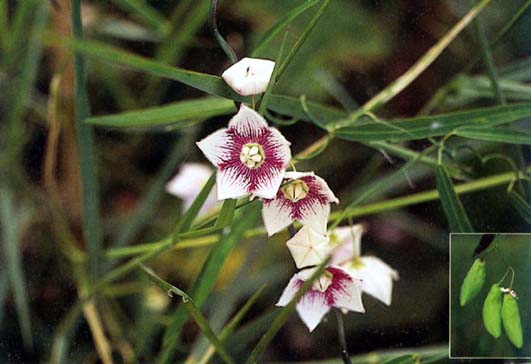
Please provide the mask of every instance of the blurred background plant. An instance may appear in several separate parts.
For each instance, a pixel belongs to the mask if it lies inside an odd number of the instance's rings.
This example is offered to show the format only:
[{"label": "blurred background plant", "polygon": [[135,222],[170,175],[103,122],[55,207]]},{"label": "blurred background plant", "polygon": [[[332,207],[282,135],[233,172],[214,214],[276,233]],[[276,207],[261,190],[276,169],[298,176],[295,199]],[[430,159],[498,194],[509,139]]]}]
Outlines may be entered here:
[{"label": "blurred background plant", "polygon": [[[185,69],[217,76],[231,64],[208,29],[210,0],[153,1],[135,0],[85,1],[0,0],[0,105],[2,112],[0,139],[2,262],[0,269],[0,361],[11,363],[53,362],[105,363],[198,362],[221,361],[218,355],[209,360],[209,342],[177,301],[151,283],[139,264],[143,260],[164,280],[187,291],[217,333],[264,283],[268,284],[223,344],[232,356],[243,363],[280,309],[273,307],[294,269],[285,246],[287,232],[266,240],[253,203],[232,219],[230,206],[222,214],[217,228],[207,234],[192,232],[201,227],[213,227],[210,219],[202,226],[183,219],[180,202],[164,192],[164,185],[184,161],[205,162],[193,142],[226,124],[236,99],[217,78],[180,71]],[[296,50],[268,101],[268,117],[293,143],[294,155],[306,149],[340,119],[343,126],[321,154],[297,164],[300,170],[313,170],[326,179],[341,201],[332,218],[353,219],[366,225],[364,252],[377,255],[401,273],[390,308],[365,296],[366,314],[345,316],[348,346],[357,363],[376,362],[402,355],[403,362],[435,362],[448,352],[448,231],[529,231],[529,133],[531,61],[530,1],[493,1],[479,15],[480,23],[461,23],[465,29],[429,67],[426,58],[405,85],[379,104],[378,116],[363,113],[376,107],[358,109],[406,71],[440,40],[453,41],[448,32],[471,9],[475,2],[402,0],[262,1],[225,0],[218,6],[218,28],[239,57],[251,55],[276,59],[286,29],[286,55]],[[311,336],[294,313],[266,348],[265,359],[279,362],[340,358],[334,319],[322,324]],[[489,129],[461,129],[456,137],[448,135],[463,126],[488,125]],[[447,115],[413,122],[407,118],[431,114]],[[178,221],[177,242],[170,238]],[[459,116],[447,113],[475,109]],[[186,239],[178,234],[193,229]],[[511,127],[489,127],[511,122]]]}]

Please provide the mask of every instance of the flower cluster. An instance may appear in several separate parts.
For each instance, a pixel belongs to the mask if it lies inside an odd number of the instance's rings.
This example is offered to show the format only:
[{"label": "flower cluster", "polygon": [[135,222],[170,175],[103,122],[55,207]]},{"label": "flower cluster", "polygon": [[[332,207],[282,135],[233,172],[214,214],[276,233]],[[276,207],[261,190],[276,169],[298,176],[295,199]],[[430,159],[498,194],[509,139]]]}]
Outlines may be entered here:
[{"label": "flower cluster", "polygon": [[[312,172],[285,171],[291,160],[290,142],[275,128],[270,127],[265,119],[254,110],[242,103],[238,111],[228,123],[228,127],[218,130],[196,144],[216,170],[217,200],[234,199],[243,197],[260,198],[263,203],[262,216],[268,235],[272,236],[297,221],[303,226],[286,244],[299,271],[294,275],[281,295],[277,305],[284,306],[290,302],[306,280],[312,276],[319,265],[330,257],[330,264],[321,276],[317,278],[296,305],[297,312],[311,332],[334,306],[343,311],[365,312],[361,298],[362,292],[366,292],[388,305],[391,303],[392,282],[398,278],[397,272],[378,258],[360,255],[362,226],[343,227],[327,232],[331,204],[340,202],[323,179]],[[223,79],[240,95],[256,95],[265,91],[274,68],[274,61],[245,58],[222,73]],[[186,200],[191,193],[183,192],[182,176],[188,171],[183,170],[167,187],[169,192],[180,196]],[[199,169],[187,167],[190,171],[190,183],[196,191],[208,177],[208,171],[199,173]]]}]

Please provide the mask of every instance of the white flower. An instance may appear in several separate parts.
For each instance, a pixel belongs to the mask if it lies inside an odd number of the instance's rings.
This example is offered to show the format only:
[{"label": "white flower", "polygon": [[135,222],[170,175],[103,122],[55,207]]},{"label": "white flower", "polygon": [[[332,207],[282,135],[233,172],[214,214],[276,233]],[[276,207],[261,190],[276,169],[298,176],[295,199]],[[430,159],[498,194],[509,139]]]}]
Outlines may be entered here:
[{"label": "white flower", "polygon": [[223,72],[222,77],[229,86],[239,94],[243,96],[257,95],[266,91],[269,82],[275,65],[275,62],[269,60],[252,58],[243,58]]},{"label": "white flower", "polygon": [[361,279],[361,286],[363,291],[379,300],[389,306],[392,300],[392,292],[393,280],[398,280],[398,272],[394,270],[379,258],[371,256],[361,256],[361,238],[363,231],[362,225],[355,225],[352,227],[345,227],[337,228],[330,233],[330,239],[333,250],[332,255],[332,264],[341,264],[341,267],[353,276]]},{"label": "white flower", "polygon": [[338,203],[338,200],[323,179],[317,176],[312,172],[301,173],[299,172],[286,172],[281,186],[274,199],[264,200],[264,206],[262,210],[262,214],[265,226],[269,236],[270,236],[290,225],[295,220],[299,221],[304,225],[310,225],[317,233],[326,234],[326,228],[330,211],[330,203]]},{"label": "white flower", "polygon": [[[312,332],[332,307],[340,308],[343,312],[352,311],[365,313],[361,298],[361,289],[358,281],[351,276],[343,268],[336,266],[329,266],[323,274],[317,279],[313,283],[312,287],[304,294],[296,305],[296,309],[299,315],[310,331]],[[309,268],[301,271],[293,276],[288,285],[284,290],[276,306],[286,306],[290,302],[301,287],[315,272],[316,268]]]},{"label": "white flower", "polygon": [[314,231],[310,226],[304,226],[289,240],[288,240],[286,244],[291,253],[296,265],[298,269],[321,264],[327,257],[330,249],[329,246],[329,239],[327,235],[323,235]]},{"label": "white flower", "polygon": [[[184,209],[187,210],[192,204],[212,174],[212,169],[205,165],[197,163],[184,163],[181,167],[178,173],[167,183],[165,188],[167,192],[183,200]],[[215,188],[213,188],[204,203],[198,215],[202,215],[213,209],[217,204],[217,194]]]},{"label": "white flower", "polygon": [[239,111],[230,121],[227,128],[218,130],[197,143],[197,145],[205,155],[218,169],[216,178],[218,199],[239,198],[250,194],[260,197],[270,199],[276,195],[284,175],[284,170],[291,158],[290,144],[276,128],[269,127],[265,119],[253,110],[242,104]]}]

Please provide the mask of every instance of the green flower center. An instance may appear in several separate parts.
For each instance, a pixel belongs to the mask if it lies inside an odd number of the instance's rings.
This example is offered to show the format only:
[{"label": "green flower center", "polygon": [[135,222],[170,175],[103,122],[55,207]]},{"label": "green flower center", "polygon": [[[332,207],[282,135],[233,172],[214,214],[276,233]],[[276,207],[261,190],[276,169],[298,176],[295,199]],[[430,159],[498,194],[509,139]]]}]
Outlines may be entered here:
[{"label": "green flower center", "polygon": [[285,198],[293,202],[299,201],[303,199],[307,196],[309,189],[307,185],[304,181],[300,180],[295,180],[286,183],[280,188]]},{"label": "green flower center", "polygon": [[251,169],[255,169],[260,167],[265,160],[265,156],[262,148],[259,144],[253,143],[248,143],[243,146],[240,155],[240,161],[247,167]]}]

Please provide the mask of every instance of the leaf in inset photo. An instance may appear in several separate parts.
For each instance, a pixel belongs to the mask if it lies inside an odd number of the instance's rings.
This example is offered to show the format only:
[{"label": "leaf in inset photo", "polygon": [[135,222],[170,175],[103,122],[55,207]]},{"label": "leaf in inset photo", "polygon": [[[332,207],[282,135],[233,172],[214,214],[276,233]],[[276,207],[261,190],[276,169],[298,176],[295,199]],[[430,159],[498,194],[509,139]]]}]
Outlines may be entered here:
[{"label": "leaf in inset photo", "polygon": [[485,280],[486,270],[486,262],[482,259],[477,258],[474,262],[464,279],[461,287],[460,298],[460,306],[464,306],[473,300],[481,290]]},{"label": "leaf in inset photo", "polygon": [[501,336],[501,323],[502,297],[502,293],[500,288],[498,284],[493,284],[484,302],[483,309],[483,319],[484,325],[486,329],[493,337],[498,338]]},{"label": "leaf in inset photo", "polygon": [[520,316],[518,304],[515,297],[510,294],[505,294],[503,299],[502,312],[502,317],[504,329],[507,336],[510,341],[514,346],[518,348],[522,348],[523,344],[523,335]]}]

